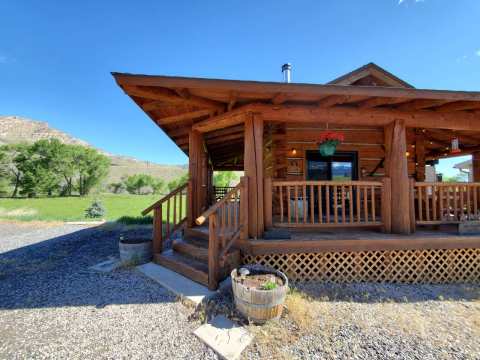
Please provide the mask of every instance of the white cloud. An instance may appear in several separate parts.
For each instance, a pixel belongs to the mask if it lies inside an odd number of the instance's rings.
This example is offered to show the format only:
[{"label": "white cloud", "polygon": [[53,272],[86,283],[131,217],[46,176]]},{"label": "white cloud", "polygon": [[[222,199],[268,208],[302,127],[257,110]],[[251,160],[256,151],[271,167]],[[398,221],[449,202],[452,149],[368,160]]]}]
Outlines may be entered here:
[{"label": "white cloud", "polygon": [[480,49],[476,51],[475,54],[480,57]]}]

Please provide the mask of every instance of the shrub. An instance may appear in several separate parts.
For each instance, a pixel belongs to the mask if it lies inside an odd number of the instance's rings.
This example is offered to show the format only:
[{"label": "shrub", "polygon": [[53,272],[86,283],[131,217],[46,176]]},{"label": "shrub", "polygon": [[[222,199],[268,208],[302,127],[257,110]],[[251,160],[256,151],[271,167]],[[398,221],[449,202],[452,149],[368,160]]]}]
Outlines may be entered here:
[{"label": "shrub", "polygon": [[85,217],[90,218],[100,218],[104,216],[106,212],[106,211],[102,203],[98,200],[94,200],[90,207],[85,210]]}]

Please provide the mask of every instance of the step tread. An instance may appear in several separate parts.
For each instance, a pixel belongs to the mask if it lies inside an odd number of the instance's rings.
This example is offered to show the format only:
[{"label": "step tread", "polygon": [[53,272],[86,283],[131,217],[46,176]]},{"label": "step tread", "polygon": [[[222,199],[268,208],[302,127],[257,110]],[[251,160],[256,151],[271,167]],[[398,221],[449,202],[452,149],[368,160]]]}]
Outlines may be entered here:
[{"label": "step tread", "polygon": [[204,263],[183,255],[175,251],[171,250],[168,250],[160,254],[155,254],[154,258],[154,262],[170,269],[191,279],[192,280],[204,285],[208,286],[208,265]]},{"label": "step tread", "polygon": [[172,246],[175,251],[185,256],[193,258],[200,261],[204,263],[208,263],[208,243],[201,241],[194,241],[191,239],[186,240],[185,238],[180,240],[175,240]]}]

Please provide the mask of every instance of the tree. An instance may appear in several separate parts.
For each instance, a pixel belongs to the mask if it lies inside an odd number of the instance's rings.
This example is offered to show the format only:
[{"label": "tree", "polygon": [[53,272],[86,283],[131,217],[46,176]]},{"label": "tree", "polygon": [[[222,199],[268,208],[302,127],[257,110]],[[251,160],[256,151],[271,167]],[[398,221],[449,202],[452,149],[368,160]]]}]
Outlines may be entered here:
[{"label": "tree", "polygon": [[451,176],[446,176],[442,178],[443,182],[464,182],[468,181],[468,178],[466,173],[461,173]]},{"label": "tree", "polygon": [[124,181],[126,188],[129,193],[138,195],[147,193],[152,192],[153,184],[155,183],[155,179],[151,176],[146,174],[135,174],[127,177]]},{"label": "tree", "polygon": [[117,194],[124,192],[126,189],[126,187],[123,181],[119,181],[121,182],[116,182],[109,184],[109,188],[112,193]]},{"label": "tree", "polygon": [[13,190],[10,197],[16,197],[18,193],[23,175],[22,171],[18,168],[17,163],[18,165],[17,157],[27,158],[29,156],[26,155],[29,146],[25,144],[16,144],[12,145],[8,145],[0,146],[0,179],[2,179],[2,182],[12,186]]},{"label": "tree", "polygon": [[91,148],[79,146],[75,146],[76,150],[74,153],[74,158],[78,168],[77,188],[80,195],[85,196],[107,176],[110,165],[110,161],[108,157]]},{"label": "tree", "polygon": [[238,180],[239,179],[239,175],[233,171],[216,171],[214,174],[213,180],[214,186],[224,187],[226,186],[230,186],[230,185],[234,180]]},{"label": "tree", "polygon": [[188,175],[187,173],[171,181],[167,184],[167,187],[169,191],[170,192],[174,190],[180,186],[184,184],[188,181]]},{"label": "tree", "polygon": [[162,189],[163,190],[165,185],[165,181],[161,179],[154,179],[153,183],[151,184],[153,191],[154,194],[158,194],[162,193]]}]

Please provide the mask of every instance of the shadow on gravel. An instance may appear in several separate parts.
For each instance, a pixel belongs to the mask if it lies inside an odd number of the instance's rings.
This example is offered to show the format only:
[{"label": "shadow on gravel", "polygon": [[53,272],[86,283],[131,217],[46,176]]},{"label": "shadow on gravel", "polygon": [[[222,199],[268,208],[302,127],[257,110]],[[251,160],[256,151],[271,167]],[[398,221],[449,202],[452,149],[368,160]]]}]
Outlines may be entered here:
[{"label": "shadow on gravel", "polygon": [[147,228],[128,230],[113,226],[100,226],[76,231],[38,243],[13,250],[0,254],[0,309],[14,309],[74,306],[89,306],[104,307],[111,304],[139,304],[177,301],[175,296],[134,269],[121,269],[108,273],[99,273],[88,268],[118,254],[118,240],[121,234],[132,232],[151,235],[151,229]]}]

